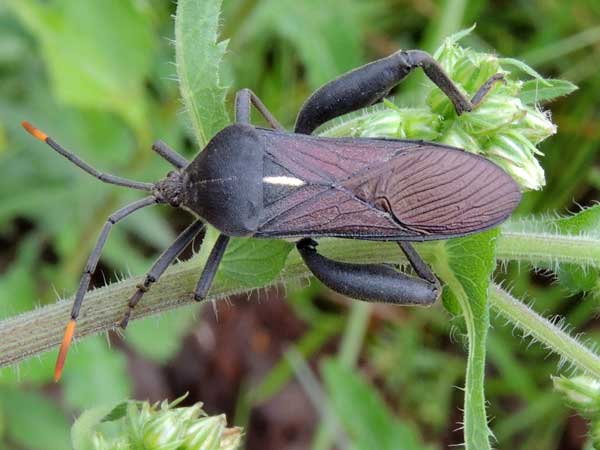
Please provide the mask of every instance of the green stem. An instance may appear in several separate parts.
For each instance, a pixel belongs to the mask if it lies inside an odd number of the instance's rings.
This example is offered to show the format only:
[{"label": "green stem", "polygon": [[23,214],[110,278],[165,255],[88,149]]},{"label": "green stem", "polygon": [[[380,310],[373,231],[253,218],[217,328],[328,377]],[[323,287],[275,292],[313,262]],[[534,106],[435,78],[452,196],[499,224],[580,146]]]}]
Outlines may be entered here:
[{"label": "green stem", "polygon": [[497,285],[491,285],[490,290],[490,298],[491,306],[499,313],[527,335],[535,339],[559,355],[563,359],[600,379],[600,357],[551,321],[539,315],[525,304],[512,296]]},{"label": "green stem", "polygon": [[544,233],[520,232],[503,229],[501,234],[498,238],[498,259],[508,260],[523,261],[534,263],[571,263],[580,265],[600,267],[600,239],[589,236],[579,236]]},{"label": "green stem", "polygon": [[[55,303],[0,322],[0,366],[9,365],[51,349],[60,343],[64,326],[68,320],[72,300],[63,300]],[[497,257],[502,260],[514,260],[531,261],[534,254],[536,263],[552,264],[564,262],[600,266],[600,242],[596,239],[564,235],[548,235],[532,233],[518,233],[503,230],[498,240]],[[134,277],[90,292],[86,297],[76,336],[81,337],[113,329],[126,309],[127,300],[142,277]],[[172,266],[156,285],[147,293],[137,309],[134,319],[160,313],[191,302],[192,292],[199,273],[199,260],[193,260]],[[403,261],[395,244],[345,240],[323,240],[319,248],[330,257],[346,261],[365,262],[383,261],[395,263]],[[297,252],[293,252],[288,259],[279,281],[286,283],[309,275]],[[211,299],[222,298],[250,290],[231,280],[218,279],[211,291]],[[421,244],[416,247],[425,259],[432,260],[435,255],[436,244]]]}]

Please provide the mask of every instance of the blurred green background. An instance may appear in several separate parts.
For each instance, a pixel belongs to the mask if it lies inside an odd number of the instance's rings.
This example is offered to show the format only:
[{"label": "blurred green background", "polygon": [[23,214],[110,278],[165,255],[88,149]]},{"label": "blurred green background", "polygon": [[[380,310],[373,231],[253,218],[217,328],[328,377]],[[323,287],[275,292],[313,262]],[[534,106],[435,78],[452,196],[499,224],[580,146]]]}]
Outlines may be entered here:
[{"label": "blurred green background", "polygon": [[[219,304],[218,321],[211,308],[178,311],[132,324],[125,340],[113,334],[84,340],[75,347],[61,385],[51,383],[54,353],[0,371],[0,449],[51,450],[69,448],[69,428],[73,417],[85,408],[126,397],[157,400],[190,392],[189,403],[201,400],[209,413],[227,412],[230,422],[246,427],[247,449],[328,448],[318,416],[323,391],[330,400],[331,416],[358,435],[373,435],[371,442],[342,433],[333,438],[338,448],[399,448],[376,438],[393,433],[409,449],[442,448],[462,442],[459,421],[465,358],[462,343],[453,341],[447,313],[439,305],[427,310],[378,306],[372,309],[365,335],[355,344],[339,339],[348,321],[348,302],[314,285],[270,290]],[[0,3],[0,315],[5,318],[73,294],[86,259],[108,214],[139,195],[100,183],[79,171],[21,130],[20,120],[28,119],[101,170],[154,182],[170,168],[149,149],[153,140],[161,138],[189,158],[197,152],[182,110],[173,62],[173,2],[145,0],[8,0]],[[527,193],[518,213],[565,213],[593,203],[600,189],[600,75],[600,3],[596,0],[496,0],[224,0],[221,37],[230,39],[224,73],[231,94],[243,86],[255,91],[284,125],[291,126],[302,102],[316,87],[347,70],[404,47],[433,51],[445,36],[477,22],[477,28],[462,44],[524,60],[545,76],[570,80],[581,89],[550,107],[559,132],[541,146],[548,184],[543,192]],[[557,359],[535,345],[530,346],[495,317],[489,340],[487,386],[491,426],[501,449],[584,449],[586,422],[571,413],[552,390],[549,374],[558,373]],[[147,270],[154,258],[190,220],[188,215],[165,208],[146,209],[114,228],[93,282],[96,286]],[[508,266],[499,273],[518,298],[535,299],[535,308],[549,317],[559,313],[571,327],[597,340],[596,298],[568,292],[552,283],[552,273],[529,273],[526,267]],[[411,104],[424,77],[415,73],[398,89],[399,101]],[[355,353],[360,371],[350,371],[334,361]],[[294,343],[307,357],[308,366],[294,353],[285,358],[284,351]]]}]

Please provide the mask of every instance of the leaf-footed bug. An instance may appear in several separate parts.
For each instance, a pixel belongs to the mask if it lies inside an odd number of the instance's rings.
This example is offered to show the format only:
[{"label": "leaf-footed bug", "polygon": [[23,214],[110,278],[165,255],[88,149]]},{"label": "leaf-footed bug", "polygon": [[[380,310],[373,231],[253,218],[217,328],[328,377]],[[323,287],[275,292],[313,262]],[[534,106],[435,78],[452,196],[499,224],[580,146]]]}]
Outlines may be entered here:
[{"label": "leaf-footed bug", "polygon": [[[309,270],[329,288],[356,299],[397,304],[431,305],[441,293],[438,280],[409,242],[443,239],[471,234],[493,227],[506,219],[520,202],[520,190],[510,176],[492,162],[459,149],[422,141],[364,138],[325,138],[310,135],[316,128],[333,118],[379,102],[415,68],[422,68],[426,74],[448,97],[459,115],[476,107],[502,75],[498,73],[485,82],[471,100],[465,97],[430,55],[418,50],[398,52],[349,72],[326,84],[311,95],[299,112],[293,134],[285,131],[255,94],[246,88],[238,92],[235,99],[235,123],[221,130],[190,163],[161,141],[156,142],[152,148],[175,168],[165,178],[155,183],[143,183],[99,172],[26,121],[22,123],[26,130],[85,171],[104,182],[148,192],[149,196],[123,207],[109,217],[86,264],[59,353],[55,371],[55,381],[60,378],[82,302],[112,226],[141,208],[163,203],[189,211],[197,218],[157,260],[129,300],[127,312],[119,325],[125,329],[133,310],[144,294],[202,229],[205,220],[220,232],[198,281],[194,296],[197,301],[206,297],[231,237],[298,239],[296,246]],[[418,277],[409,276],[383,264],[360,264],[335,261],[319,254],[315,238],[334,237],[397,242]],[[249,122],[252,104],[272,128],[255,127]]]}]

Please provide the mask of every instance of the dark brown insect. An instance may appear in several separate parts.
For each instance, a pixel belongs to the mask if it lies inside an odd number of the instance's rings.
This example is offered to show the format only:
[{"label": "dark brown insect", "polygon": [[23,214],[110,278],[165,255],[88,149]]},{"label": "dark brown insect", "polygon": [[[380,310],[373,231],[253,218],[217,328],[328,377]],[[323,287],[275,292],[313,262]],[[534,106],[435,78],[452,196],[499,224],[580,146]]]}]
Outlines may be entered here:
[{"label": "dark brown insect", "polygon": [[[309,135],[321,124],[340,115],[377,103],[414,68],[421,67],[427,75],[451,100],[458,115],[467,112],[478,105],[501,75],[495,75],[483,85],[471,100],[467,99],[427,52],[402,51],[354,70],[323,86],[308,99],[299,113],[294,132],[286,132],[258,98],[247,88],[238,92],[235,103],[236,123],[220,131],[190,163],[159,140],[152,148],[176,168],[158,183],[142,183],[99,172],[27,122],[22,123],[28,131],[87,172],[105,182],[150,192],[149,196],[124,207],[109,217],[85,268],[59,354],[55,375],[57,381],[60,376],[82,302],[111,226],[142,207],[163,203],[188,210],[197,218],[157,260],[129,301],[129,308],[119,326],[126,327],[133,309],[145,293],[190,242],[204,229],[204,220],[221,232],[202,272],[195,293],[196,301],[206,297],[230,238],[234,236],[261,238],[298,238],[297,248],[311,272],[331,289],[357,299],[390,303],[429,305],[437,299],[440,291],[439,281],[408,242],[450,238],[482,231],[498,224],[507,218],[520,201],[520,190],[510,176],[492,162],[463,150],[421,141],[350,138],[333,139]],[[387,265],[343,263],[329,259],[318,253],[315,238],[327,237],[396,241],[419,277],[408,276]],[[250,111],[253,104],[273,129],[256,127],[250,124]]]}]

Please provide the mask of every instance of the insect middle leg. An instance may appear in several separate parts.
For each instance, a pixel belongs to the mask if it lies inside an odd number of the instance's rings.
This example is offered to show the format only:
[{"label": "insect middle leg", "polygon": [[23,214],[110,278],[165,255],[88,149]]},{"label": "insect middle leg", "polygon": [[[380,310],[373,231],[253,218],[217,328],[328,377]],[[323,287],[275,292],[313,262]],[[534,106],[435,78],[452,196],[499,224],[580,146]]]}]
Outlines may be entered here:
[{"label": "insect middle leg", "polygon": [[245,88],[238,91],[235,98],[235,119],[236,123],[251,124],[251,106],[254,105],[254,106],[273,129],[280,130],[284,130],[284,128],[277,120],[255,93],[249,89]]},{"label": "insect middle leg", "polygon": [[387,265],[379,264],[359,264],[336,261],[325,257],[317,252],[317,242],[306,237],[297,243],[297,247],[305,263],[312,273],[322,282],[331,289],[349,297],[370,302],[379,302],[400,305],[415,305],[428,306],[435,302],[440,293],[440,286],[438,280],[425,263],[408,243],[402,243],[400,246],[414,270],[420,278],[413,277],[398,271]]},{"label": "insect middle leg", "polygon": [[312,94],[304,104],[297,117],[295,128],[296,133],[310,134],[322,124],[334,118],[374,104],[381,100],[414,69],[421,68],[434,84],[440,88],[450,99],[458,115],[472,110],[477,104],[493,86],[493,82],[486,82],[474,98],[478,102],[473,102],[466,97],[432,56],[421,50],[408,50],[397,52],[385,58],[375,61],[353,70],[327,83]]},{"label": "insect middle leg", "polygon": [[165,141],[158,140],[152,145],[152,149],[158,154],[171,164],[177,168],[181,169],[187,166],[189,162],[182,156],[164,142]]},{"label": "insect middle leg", "polygon": [[137,290],[130,298],[128,304],[128,309],[120,323],[120,327],[124,329],[127,327],[132,311],[143,296],[150,288],[152,284],[156,282],[179,255],[204,228],[204,223],[200,220],[196,220],[181,233],[176,239],[161,255],[156,261],[147,274],[143,283],[137,286]]}]

